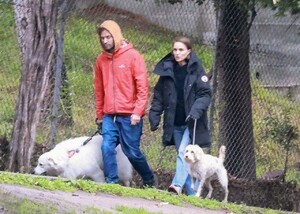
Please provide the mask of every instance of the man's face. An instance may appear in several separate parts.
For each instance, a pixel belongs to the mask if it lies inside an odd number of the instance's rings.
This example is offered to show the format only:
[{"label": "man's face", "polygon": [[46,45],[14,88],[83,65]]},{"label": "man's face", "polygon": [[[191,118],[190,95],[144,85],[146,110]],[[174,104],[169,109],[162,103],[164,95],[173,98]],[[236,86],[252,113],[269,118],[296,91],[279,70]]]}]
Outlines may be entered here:
[{"label": "man's face", "polygon": [[103,49],[108,52],[111,53],[113,52],[115,47],[114,40],[110,32],[106,30],[103,30],[100,35],[100,42]]}]

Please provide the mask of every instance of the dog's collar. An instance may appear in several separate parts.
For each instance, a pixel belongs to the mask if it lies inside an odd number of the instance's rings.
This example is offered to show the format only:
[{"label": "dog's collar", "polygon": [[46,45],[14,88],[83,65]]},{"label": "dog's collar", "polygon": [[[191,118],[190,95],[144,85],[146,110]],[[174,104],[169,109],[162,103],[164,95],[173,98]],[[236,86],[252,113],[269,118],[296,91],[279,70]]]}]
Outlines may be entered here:
[{"label": "dog's collar", "polygon": [[74,157],[73,156],[76,152],[76,150],[72,150],[68,151],[68,158]]}]

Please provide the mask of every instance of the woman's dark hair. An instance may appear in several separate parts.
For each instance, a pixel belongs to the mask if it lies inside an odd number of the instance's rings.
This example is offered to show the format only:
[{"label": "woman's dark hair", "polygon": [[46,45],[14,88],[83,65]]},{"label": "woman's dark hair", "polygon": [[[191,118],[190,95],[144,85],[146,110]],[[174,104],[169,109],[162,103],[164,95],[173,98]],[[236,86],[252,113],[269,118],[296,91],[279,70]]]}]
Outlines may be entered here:
[{"label": "woman's dark hair", "polygon": [[173,44],[177,42],[180,42],[184,44],[187,48],[188,49],[192,49],[192,46],[191,41],[188,37],[182,36],[178,36],[180,37],[176,37],[173,41]]}]

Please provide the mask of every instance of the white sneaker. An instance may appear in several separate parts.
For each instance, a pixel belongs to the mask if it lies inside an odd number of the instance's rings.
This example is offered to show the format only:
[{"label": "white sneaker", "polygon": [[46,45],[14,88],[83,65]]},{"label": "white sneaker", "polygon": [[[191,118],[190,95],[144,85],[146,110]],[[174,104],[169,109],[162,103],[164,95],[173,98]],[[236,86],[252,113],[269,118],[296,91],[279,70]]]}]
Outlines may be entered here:
[{"label": "white sneaker", "polygon": [[182,193],[182,191],[180,187],[176,186],[173,184],[171,184],[168,189],[168,191],[174,193],[178,195]]}]

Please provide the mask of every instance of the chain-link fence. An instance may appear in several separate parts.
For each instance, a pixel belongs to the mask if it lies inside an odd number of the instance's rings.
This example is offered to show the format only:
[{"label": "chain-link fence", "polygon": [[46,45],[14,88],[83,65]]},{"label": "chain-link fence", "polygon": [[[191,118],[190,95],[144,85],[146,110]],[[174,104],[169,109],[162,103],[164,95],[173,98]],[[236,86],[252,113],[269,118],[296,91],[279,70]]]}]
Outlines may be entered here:
[{"label": "chain-link fence", "polygon": [[[206,1],[201,5],[188,0],[171,4],[153,0],[142,1],[128,0],[117,1],[113,0],[64,1],[60,8],[59,18],[57,26],[57,47],[61,47],[61,52],[63,56],[61,72],[51,74],[50,85],[45,97],[36,142],[45,143],[82,135],[91,135],[96,130],[93,85],[93,68],[95,61],[101,50],[96,32],[96,25],[104,20],[111,19],[119,23],[124,35],[145,58],[148,70],[150,85],[149,104],[152,97],[152,89],[158,78],[152,72],[156,63],[172,49],[172,39],[179,35],[186,35],[192,38],[194,43],[193,48],[203,63],[204,67],[211,79],[214,96],[210,110],[210,125],[213,141],[212,152],[215,156],[219,146],[224,143],[228,148],[227,162],[231,176],[250,177],[247,173],[262,177],[265,172],[284,168],[288,157],[288,179],[299,179],[299,141],[297,137],[300,121],[300,38],[299,34],[300,22],[299,16],[276,17],[274,11],[264,9],[257,5],[249,11],[253,15],[237,14],[227,14],[227,19],[220,21],[222,17],[226,17],[226,13],[214,5],[213,1]],[[0,13],[1,23],[0,36],[1,40],[0,61],[0,135],[6,134],[10,136],[13,125],[14,111],[18,97],[20,70],[20,61],[17,35],[14,29],[14,19],[13,2],[2,0]],[[145,121],[142,148],[153,168],[174,169],[176,154],[175,149],[170,147],[163,151],[161,141],[162,132],[161,128],[155,133],[150,132],[147,115]],[[237,30],[246,27],[241,25],[243,16],[249,27],[250,40],[235,41]],[[220,53],[218,47],[222,47],[220,29],[231,39],[232,48],[225,48]],[[223,55],[223,61],[218,61],[218,53]],[[241,17],[241,20],[231,20],[230,17]],[[232,46],[239,43],[237,47]]]}]

